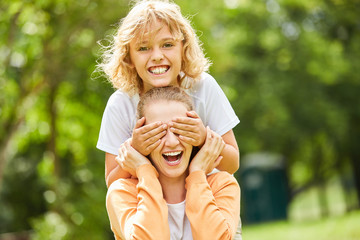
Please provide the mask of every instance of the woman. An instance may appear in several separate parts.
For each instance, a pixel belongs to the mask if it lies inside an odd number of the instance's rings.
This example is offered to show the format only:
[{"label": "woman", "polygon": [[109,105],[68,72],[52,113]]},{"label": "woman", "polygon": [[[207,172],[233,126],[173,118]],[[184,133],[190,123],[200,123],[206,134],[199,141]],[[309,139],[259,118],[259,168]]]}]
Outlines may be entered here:
[{"label": "woman", "polygon": [[158,147],[153,150],[147,158],[131,147],[130,142],[125,142],[120,150],[119,159],[122,168],[132,174],[137,179],[120,179],[112,183],[108,190],[106,203],[112,229],[116,239],[154,239],[158,240],[167,239],[233,239],[239,219],[240,207],[240,189],[234,177],[226,172],[220,172],[207,176],[222,158],[218,156],[223,149],[225,144],[219,135],[207,128],[206,139],[204,144],[193,158],[193,146],[179,139],[174,132],[170,131],[172,121],[179,117],[184,117],[188,111],[193,110],[192,100],[184,91],[177,87],[152,88],[141,97],[137,110],[138,118],[145,117],[145,125],[160,121],[166,124],[168,128]]}]

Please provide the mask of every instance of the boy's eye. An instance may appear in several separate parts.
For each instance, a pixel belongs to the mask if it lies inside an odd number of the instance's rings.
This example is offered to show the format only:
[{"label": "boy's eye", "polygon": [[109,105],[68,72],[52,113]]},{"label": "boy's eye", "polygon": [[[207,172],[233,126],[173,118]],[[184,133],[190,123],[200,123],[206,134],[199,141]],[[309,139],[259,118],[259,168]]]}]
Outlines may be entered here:
[{"label": "boy's eye", "polygon": [[166,43],[162,46],[165,48],[169,48],[175,45],[171,43]]},{"label": "boy's eye", "polygon": [[150,48],[143,46],[142,46],[138,48],[138,51],[146,51]]}]

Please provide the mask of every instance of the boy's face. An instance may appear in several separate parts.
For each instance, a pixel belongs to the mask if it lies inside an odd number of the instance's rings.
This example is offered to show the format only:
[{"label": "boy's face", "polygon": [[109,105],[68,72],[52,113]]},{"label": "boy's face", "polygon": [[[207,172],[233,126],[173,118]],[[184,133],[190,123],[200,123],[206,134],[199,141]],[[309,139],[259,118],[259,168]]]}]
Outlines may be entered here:
[{"label": "boy's face", "polygon": [[[186,143],[180,140],[176,134],[175,134],[168,129],[166,135],[161,139],[162,143],[150,153],[150,158],[153,164],[158,171],[160,175],[164,176],[167,178],[174,178],[182,176],[185,174],[188,167],[192,149],[192,145]],[[150,103],[146,106],[144,114],[146,121],[146,125],[154,122],[161,121],[168,124],[173,118],[180,117],[187,117],[186,112],[188,111],[184,103],[173,101],[160,100],[155,102]]]},{"label": "boy's face", "polygon": [[162,87],[171,85],[178,86],[177,78],[181,70],[182,56],[183,48],[181,40],[176,40],[172,35],[167,25],[160,22],[158,22],[150,26],[150,29],[155,30],[150,33],[145,33],[141,41],[135,37],[130,43],[130,58],[133,66],[142,80],[144,88],[143,91],[146,92],[154,87]]}]

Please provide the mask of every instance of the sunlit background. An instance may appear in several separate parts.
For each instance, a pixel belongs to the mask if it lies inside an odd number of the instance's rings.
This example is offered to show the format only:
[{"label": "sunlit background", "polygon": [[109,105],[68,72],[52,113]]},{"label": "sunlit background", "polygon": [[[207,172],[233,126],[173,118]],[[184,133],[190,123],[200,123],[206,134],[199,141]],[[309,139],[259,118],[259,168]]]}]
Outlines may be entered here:
[{"label": "sunlit background", "polygon": [[[235,174],[242,188],[242,200],[243,240],[268,239],[345,240],[360,239],[360,204],[360,2],[356,0],[181,0],[177,0],[183,13],[191,19],[208,57],[213,63],[210,72],[222,87],[241,121],[234,130],[241,153],[240,170]],[[94,73],[96,62],[100,55],[99,41],[106,46],[118,22],[129,11],[129,1],[121,0],[31,0],[1,0],[0,8],[0,240],[16,240],[27,239],[52,240],[113,239],[105,207],[104,153],[95,148],[102,115],[108,98],[114,90],[100,74]]]}]

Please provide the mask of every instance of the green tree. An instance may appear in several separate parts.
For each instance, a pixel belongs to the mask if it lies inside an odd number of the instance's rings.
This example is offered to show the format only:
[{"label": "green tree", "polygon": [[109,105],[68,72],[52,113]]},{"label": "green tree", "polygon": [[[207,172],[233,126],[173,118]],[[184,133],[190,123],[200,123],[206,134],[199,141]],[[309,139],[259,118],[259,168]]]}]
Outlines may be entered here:
[{"label": "green tree", "polygon": [[[33,239],[66,239],[82,238],[91,239],[102,239],[111,234],[105,208],[106,187],[104,181],[104,154],[95,149],[101,117],[106,101],[112,90],[110,86],[104,83],[104,78],[95,79],[93,73],[100,48],[96,42],[104,37],[111,24],[115,24],[128,5],[127,1],[79,1],[75,2],[66,0],[38,1],[2,1],[0,8],[0,50],[1,54],[0,79],[1,91],[0,100],[1,118],[0,151],[1,221],[0,232],[19,231],[34,229]],[[117,8],[108,8],[116,3]]]},{"label": "green tree", "polygon": [[[112,238],[105,209],[104,154],[95,148],[102,113],[112,89],[104,78],[94,73],[96,62],[99,56],[99,39],[106,46],[106,37],[129,8],[129,1],[121,0],[87,1],[51,0],[15,1],[4,0],[0,4],[0,224],[0,233],[33,230],[32,239],[97,239]],[[332,175],[353,175],[359,195],[360,191],[360,173],[358,144],[360,135],[359,76],[356,70],[360,64],[359,3],[354,0],[320,0],[316,1],[282,0],[251,1],[247,0],[199,1],[177,1],[185,15],[189,15],[203,43],[208,56],[213,62],[211,72],[225,91],[241,121],[235,130],[241,154],[262,151],[269,151],[283,154],[287,160],[287,170],[294,196],[310,186],[319,186],[319,199],[325,202],[323,185]]]},{"label": "green tree", "polygon": [[[298,1],[294,0],[240,1],[223,1],[225,2],[198,3],[202,10],[193,17],[197,27],[201,30],[205,48],[213,62],[212,73],[221,84],[241,120],[240,125],[234,129],[242,155],[250,152],[263,151],[279,152],[286,157],[293,195],[314,185],[323,186],[328,178],[336,174],[344,176],[350,173],[345,171],[349,165],[353,168],[359,194],[359,157],[356,149],[359,133],[358,127],[359,113],[358,103],[359,99],[355,93],[359,91],[360,80],[355,70],[359,63],[359,36],[358,23],[359,2],[353,1]],[[299,168],[307,170],[301,177],[298,172]]]}]

